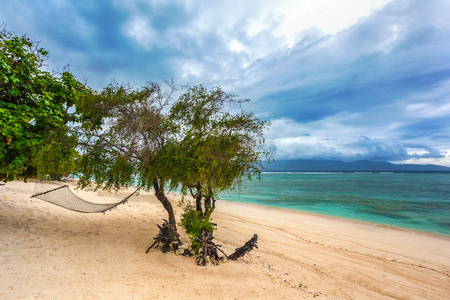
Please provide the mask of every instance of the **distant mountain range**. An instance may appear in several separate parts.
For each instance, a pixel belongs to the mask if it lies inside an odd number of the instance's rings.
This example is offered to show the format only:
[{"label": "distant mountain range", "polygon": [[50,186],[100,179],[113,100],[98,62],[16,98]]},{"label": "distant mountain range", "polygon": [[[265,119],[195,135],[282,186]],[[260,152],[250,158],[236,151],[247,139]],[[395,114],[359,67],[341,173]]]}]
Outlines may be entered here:
[{"label": "distant mountain range", "polygon": [[329,160],[303,159],[297,159],[295,160],[277,160],[269,164],[267,162],[263,164],[265,172],[450,172],[450,167],[435,165],[398,164],[395,164],[387,162],[377,162],[365,160],[356,161],[352,162],[348,162]]}]

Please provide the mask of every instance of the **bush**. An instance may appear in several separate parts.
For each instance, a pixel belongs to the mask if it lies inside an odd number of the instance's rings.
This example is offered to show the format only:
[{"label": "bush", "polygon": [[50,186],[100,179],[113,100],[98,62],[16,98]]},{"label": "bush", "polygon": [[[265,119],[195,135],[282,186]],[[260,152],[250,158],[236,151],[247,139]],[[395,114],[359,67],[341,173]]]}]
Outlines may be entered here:
[{"label": "bush", "polygon": [[184,212],[181,217],[181,225],[189,236],[193,248],[196,252],[200,248],[201,244],[197,241],[196,242],[196,237],[200,237],[203,229],[204,230],[212,234],[215,229],[215,224],[211,222],[210,213],[203,217],[202,212],[197,211],[191,203],[187,202],[182,202],[182,206],[184,210]]}]

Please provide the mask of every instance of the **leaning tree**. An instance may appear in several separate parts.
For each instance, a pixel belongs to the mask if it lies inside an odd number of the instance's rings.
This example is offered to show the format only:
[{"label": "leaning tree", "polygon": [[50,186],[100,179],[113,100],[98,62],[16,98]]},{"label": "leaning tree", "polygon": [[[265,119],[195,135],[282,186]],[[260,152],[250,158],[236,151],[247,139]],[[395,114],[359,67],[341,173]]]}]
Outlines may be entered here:
[{"label": "leaning tree", "polygon": [[157,199],[161,202],[168,214],[168,220],[160,228],[166,233],[157,240],[163,243],[163,251],[169,251],[171,247],[176,248],[181,244],[177,228],[173,207],[166,195],[165,190],[172,180],[172,175],[178,167],[168,154],[167,149],[172,148],[176,135],[176,129],[167,112],[175,89],[172,82],[167,81],[162,83],[149,83],[140,89],[134,89],[126,86],[113,83],[106,87],[101,93],[80,99],[76,105],[78,113],[83,117],[79,126],[75,128],[79,142],[81,157],[77,162],[81,177],[79,182],[82,188],[92,184],[97,189],[116,189],[136,185],[146,190],[154,190]]}]

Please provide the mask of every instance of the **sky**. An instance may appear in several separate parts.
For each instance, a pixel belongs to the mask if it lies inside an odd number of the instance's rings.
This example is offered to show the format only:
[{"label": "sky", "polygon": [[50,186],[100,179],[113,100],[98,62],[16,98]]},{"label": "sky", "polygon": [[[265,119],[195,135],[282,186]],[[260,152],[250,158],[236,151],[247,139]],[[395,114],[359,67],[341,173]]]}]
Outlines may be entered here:
[{"label": "sky", "polygon": [[101,0],[0,0],[0,24],[17,35],[26,35],[50,52],[46,68],[50,70],[60,69],[68,64],[75,75],[95,89],[100,90],[113,80],[139,87],[148,82],[173,78],[178,86],[202,84],[209,88],[220,86],[226,91],[253,100],[248,107],[260,118],[272,122],[266,133],[266,141],[275,159],[311,158],[349,161],[362,160],[387,161],[398,163],[436,164],[450,166],[450,17],[450,0],[260,0],[256,1],[234,0],[221,1]]}]

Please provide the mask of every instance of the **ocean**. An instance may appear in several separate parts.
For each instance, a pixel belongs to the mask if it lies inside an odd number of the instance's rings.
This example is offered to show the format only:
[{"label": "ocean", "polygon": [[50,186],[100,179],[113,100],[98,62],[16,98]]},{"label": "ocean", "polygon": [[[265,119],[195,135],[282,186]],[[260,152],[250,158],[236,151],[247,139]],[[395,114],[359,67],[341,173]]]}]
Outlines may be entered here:
[{"label": "ocean", "polygon": [[439,172],[435,173],[375,173],[366,172],[362,173],[262,173],[260,181],[256,180],[244,182],[240,190],[234,190],[220,195],[219,199],[257,204],[275,207],[308,212],[368,222],[450,236],[450,173]]}]

